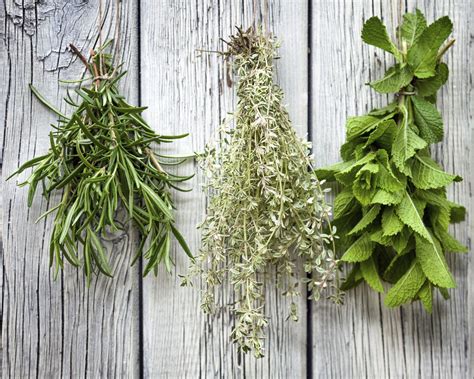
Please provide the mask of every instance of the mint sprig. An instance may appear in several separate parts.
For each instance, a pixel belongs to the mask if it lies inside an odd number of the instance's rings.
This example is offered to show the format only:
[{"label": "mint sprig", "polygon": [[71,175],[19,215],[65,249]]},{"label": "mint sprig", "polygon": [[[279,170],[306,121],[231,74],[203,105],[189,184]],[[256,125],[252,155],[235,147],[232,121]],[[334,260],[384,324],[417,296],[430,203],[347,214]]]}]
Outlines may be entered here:
[{"label": "mint sprig", "polygon": [[341,148],[342,162],[316,171],[318,178],[340,182],[343,188],[336,198],[334,209],[334,223],[341,237],[338,251],[345,251],[340,260],[355,263],[342,288],[349,289],[364,281],[376,291],[383,292],[382,280],[393,284],[385,299],[385,304],[390,308],[419,299],[427,310],[431,311],[433,290],[437,287],[445,298],[448,290],[456,285],[445,258],[446,251],[467,252],[466,248],[448,233],[449,224],[463,220],[465,211],[463,207],[446,199],[446,186],[462,179],[458,176],[447,173],[430,157],[430,145],[443,139],[443,124],[441,116],[435,105],[436,93],[448,78],[448,67],[440,61],[445,51],[452,45],[453,41],[445,42],[452,31],[452,24],[448,17],[443,17],[428,26],[422,13],[417,9],[415,13],[407,13],[398,29],[399,45],[391,41],[380,18],[373,17],[365,22],[362,33],[362,40],[394,55],[396,62],[381,78],[368,84],[379,93],[395,93],[395,100],[386,107],[372,110],[368,115],[349,118],[346,125],[346,141]]}]

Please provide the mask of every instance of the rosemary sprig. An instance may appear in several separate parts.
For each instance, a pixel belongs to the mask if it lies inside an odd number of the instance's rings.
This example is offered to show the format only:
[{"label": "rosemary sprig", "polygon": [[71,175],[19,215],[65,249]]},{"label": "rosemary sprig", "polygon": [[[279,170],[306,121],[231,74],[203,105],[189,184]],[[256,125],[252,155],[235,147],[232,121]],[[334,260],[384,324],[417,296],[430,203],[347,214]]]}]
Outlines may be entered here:
[{"label": "rosemary sprig", "polygon": [[90,62],[71,44],[71,49],[78,55],[92,76],[92,85],[88,88],[81,86],[75,90],[80,102],[76,102],[68,92],[65,102],[75,109],[69,117],[63,114],[47,102],[34,87],[29,87],[41,103],[59,116],[58,124],[50,134],[50,149],[46,154],[24,163],[12,176],[20,173],[29,168],[33,168],[31,176],[19,186],[29,185],[27,206],[31,206],[37,187],[41,183],[44,197],[48,198],[52,192],[62,190],[61,202],[42,215],[40,219],[56,211],[50,243],[50,265],[55,267],[55,278],[65,259],[78,268],[82,265],[89,285],[93,272],[98,271],[111,277],[113,273],[102,237],[125,228],[118,218],[117,212],[119,208],[125,208],[130,222],[140,231],[141,240],[132,264],[142,255],[146,260],[144,276],[163,262],[169,272],[173,263],[170,255],[171,237],[175,237],[187,255],[192,258],[191,252],[184,239],[174,225],[174,208],[170,189],[185,190],[178,186],[191,177],[170,174],[163,167],[169,164],[175,165],[184,161],[160,154],[155,156],[152,146],[168,143],[187,135],[173,136],[157,135],[140,114],[147,108],[129,105],[117,89],[117,83],[127,74],[112,66],[112,56],[106,52],[107,43],[96,52],[92,52]]},{"label": "rosemary sprig", "polygon": [[[233,61],[233,68],[239,79],[237,88],[238,104],[232,118],[236,126],[232,129],[226,124],[221,127],[219,140],[208,145],[200,161],[208,179],[206,190],[210,198],[207,215],[202,225],[202,250],[192,273],[204,276],[207,287],[203,294],[202,307],[207,313],[213,310],[215,288],[227,277],[233,285],[236,298],[234,312],[237,320],[231,336],[244,353],[252,350],[257,358],[263,355],[262,341],[268,320],[265,314],[265,300],[264,283],[269,279],[266,274],[275,269],[284,296],[294,297],[300,295],[299,285],[308,281],[312,299],[318,299],[323,289],[333,287],[332,282],[338,270],[333,247],[334,239],[333,230],[326,235],[322,229],[329,220],[331,210],[325,201],[325,194],[311,167],[313,158],[309,155],[310,143],[297,137],[283,103],[283,92],[273,81],[273,65],[277,44],[273,38],[265,36],[262,31],[251,28],[246,31],[238,30],[237,35],[231,37],[225,57]],[[295,265],[300,256],[304,264],[304,272],[313,274],[310,280],[304,275],[300,278]],[[292,303],[289,310],[291,319],[297,320],[296,304]]]}]

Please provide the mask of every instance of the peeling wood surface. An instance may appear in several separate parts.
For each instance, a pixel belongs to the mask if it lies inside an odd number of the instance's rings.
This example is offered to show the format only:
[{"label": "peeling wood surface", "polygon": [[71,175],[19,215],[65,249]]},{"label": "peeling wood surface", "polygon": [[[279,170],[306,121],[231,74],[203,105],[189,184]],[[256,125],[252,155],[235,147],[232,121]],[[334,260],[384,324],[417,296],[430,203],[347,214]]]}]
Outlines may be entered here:
[{"label": "peeling wood surface", "polygon": [[[134,247],[134,232],[116,237],[109,245],[114,257],[115,280],[99,278],[87,289],[83,275],[68,266],[55,282],[48,266],[48,246],[51,221],[33,222],[48,206],[38,195],[31,209],[26,208],[26,190],[3,180],[22,162],[47,150],[49,126],[56,119],[29,94],[28,83],[32,83],[54,104],[59,105],[67,87],[57,79],[73,79],[85,73],[81,63],[66,48],[71,41],[84,52],[97,45],[99,4],[94,1],[26,1],[0,0],[0,169],[2,173],[1,226],[0,242],[3,246],[1,278],[2,294],[2,377],[139,377],[360,378],[472,378],[474,374],[474,285],[470,279],[474,273],[470,255],[452,255],[449,260],[458,284],[449,302],[436,298],[433,315],[426,315],[419,305],[393,310],[383,308],[383,297],[362,287],[346,295],[346,304],[338,308],[326,301],[309,305],[304,298],[299,302],[300,322],[286,322],[288,303],[269,285],[267,311],[271,318],[264,360],[242,357],[229,342],[232,323],[228,305],[212,316],[203,316],[199,307],[200,300],[197,288],[181,288],[176,274],[185,274],[188,264],[183,253],[175,246],[176,269],[171,276],[160,270],[158,277],[141,278],[138,268],[128,268]],[[445,140],[435,148],[435,157],[450,172],[460,173],[465,181],[450,188],[449,197],[469,207],[467,221],[452,228],[457,238],[470,246],[474,233],[472,196],[474,129],[472,28],[473,10],[470,0],[433,1],[343,0],[306,1],[302,0],[255,1],[251,0],[126,0],[103,0],[103,39],[112,38],[117,30],[115,20],[118,5],[121,15],[119,52],[129,74],[123,88],[130,101],[149,106],[144,116],[157,131],[164,134],[190,132],[191,136],[175,145],[180,153],[202,150],[228,111],[232,111],[235,100],[232,88],[227,88],[225,63],[217,54],[199,53],[196,49],[220,50],[235,26],[261,23],[282,40],[276,78],[284,88],[290,114],[300,136],[312,135],[317,166],[337,162],[344,137],[344,119],[385,103],[389,99],[370,90],[365,83],[381,75],[387,63],[381,51],[362,44],[360,36],[363,20],[382,13],[391,33],[405,10],[423,9],[429,21],[447,13],[454,22],[456,44],[445,58],[452,74],[438,101],[445,123]],[[204,178],[191,162],[180,173],[197,172],[191,193],[177,194],[179,227],[195,252],[199,246],[199,231],[195,228],[204,216],[206,201],[199,188]],[[232,294],[227,286],[217,299],[224,304],[232,304]]]},{"label": "peeling wood surface", "polygon": [[[132,253],[132,242],[127,235],[119,236],[110,244],[110,249],[124,254],[114,254],[115,282],[100,277],[87,288],[82,274],[68,266],[55,282],[48,266],[51,219],[35,224],[35,220],[45,211],[47,204],[39,195],[29,210],[26,205],[26,191],[15,186],[15,180],[3,181],[22,162],[46,151],[49,144],[48,134],[55,117],[33,98],[27,85],[31,82],[53,104],[64,107],[62,100],[66,86],[58,83],[58,79],[76,79],[84,73],[83,64],[66,49],[71,41],[86,54],[97,45],[97,7],[94,2],[44,2],[24,1],[22,5],[9,1],[1,7],[4,11],[1,28],[4,32],[1,71],[2,76],[0,113],[5,115],[2,189],[3,205],[3,279],[2,298],[3,312],[2,323],[3,377],[19,378],[34,377],[118,377],[139,374],[138,356],[138,293],[139,275],[136,269],[128,270],[129,258]],[[121,3],[122,16],[121,59],[126,63],[130,80],[124,90],[132,101],[137,101],[137,7],[135,1],[125,1]],[[114,33],[115,0],[104,2],[103,10],[105,17],[103,39],[112,37]],[[58,197],[50,199],[51,203],[58,201]]]}]

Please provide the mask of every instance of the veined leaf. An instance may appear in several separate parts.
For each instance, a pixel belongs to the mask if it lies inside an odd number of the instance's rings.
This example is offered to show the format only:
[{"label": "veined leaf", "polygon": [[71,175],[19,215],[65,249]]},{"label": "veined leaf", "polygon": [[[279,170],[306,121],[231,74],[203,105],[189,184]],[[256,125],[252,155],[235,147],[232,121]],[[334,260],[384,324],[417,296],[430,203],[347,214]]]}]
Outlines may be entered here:
[{"label": "veined leaf", "polygon": [[374,245],[370,238],[369,234],[365,233],[355,241],[344,254],[341,259],[347,262],[361,262],[366,260],[372,255],[373,251]]},{"label": "veined leaf", "polygon": [[360,263],[360,269],[363,277],[370,287],[374,289],[375,291],[383,293],[384,291],[382,283],[380,279],[374,259],[372,257]]},{"label": "veined leaf", "polygon": [[375,129],[382,123],[390,119],[393,115],[393,113],[389,113],[389,114],[382,118],[371,116],[362,116],[352,117],[348,118],[346,125],[346,137],[347,141],[350,141],[371,131]]},{"label": "veined leaf", "polygon": [[416,9],[416,13],[406,13],[403,17],[403,22],[401,25],[401,36],[407,43],[410,46],[417,41],[419,37],[426,28],[427,26],[426,20],[424,16],[420,10]]},{"label": "veined leaf", "polygon": [[426,281],[425,283],[419,291],[418,293],[418,297],[421,301],[425,309],[430,313],[432,313],[432,287],[430,282]]},{"label": "veined leaf", "polygon": [[426,278],[420,265],[415,260],[408,270],[388,292],[385,298],[385,305],[389,307],[394,307],[399,306],[412,300],[415,298],[418,292],[425,282]]},{"label": "veined leaf", "polygon": [[420,132],[420,135],[428,144],[440,142],[443,137],[443,122],[439,113],[435,106],[428,101],[419,96],[413,96],[411,99],[413,105],[414,115],[414,121]]},{"label": "veined leaf", "polygon": [[376,129],[371,132],[364,146],[364,147],[368,147],[369,146],[375,142],[384,135],[387,131],[389,128],[395,129],[397,125],[393,119],[389,119],[384,121],[378,125]]},{"label": "veined leaf", "polygon": [[412,264],[414,259],[412,254],[405,254],[403,255],[398,255],[393,258],[388,266],[385,270],[383,274],[383,279],[390,283],[395,283],[408,271]]},{"label": "veined leaf", "polygon": [[409,48],[407,55],[407,61],[412,68],[415,75],[419,78],[427,78],[435,75],[435,69],[438,51],[442,44],[451,33],[452,31],[452,23],[449,18],[450,17],[445,16],[440,18],[426,28],[421,34],[415,43]]},{"label": "veined leaf", "polygon": [[352,166],[355,162],[355,160],[351,160],[353,161],[344,162],[340,162],[330,166],[326,166],[326,167],[320,169],[316,169],[315,172],[316,175],[319,180],[331,180],[329,181],[335,180],[335,179],[334,175]]},{"label": "veined leaf", "polygon": [[468,248],[461,243],[452,236],[451,236],[449,232],[444,229],[444,228],[440,226],[434,228],[434,232],[441,244],[444,250],[451,252],[468,253]]},{"label": "veined leaf", "polygon": [[416,256],[425,274],[430,280],[433,283],[441,287],[448,288],[452,288],[456,287],[455,281],[450,272],[445,259],[444,254],[437,239],[430,235],[430,239],[428,240],[419,236],[415,236],[416,242]]},{"label": "veined leaf", "polygon": [[398,64],[388,69],[384,77],[375,81],[369,83],[371,87],[375,90],[380,93],[393,93],[397,92],[402,88],[408,85],[411,81],[413,77],[410,67],[406,66],[401,67]]},{"label": "veined leaf", "polygon": [[392,148],[393,161],[398,168],[404,173],[405,163],[407,160],[415,155],[416,151],[425,148],[428,144],[413,131],[408,122],[408,118],[406,109],[404,109],[404,113],[403,120],[400,126],[397,134],[394,141]]},{"label": "veined leaf", "polygon": [[378,215],[380,211],[380,205],[374,205],[363,217],[354,227],[348,234],[351,235],[355,234],[363,230],[368,226],[375,220]]},{"label": "veined leaf", "polygon": [[396,212],[402,222],[428,241],[432,238],[424,223],[422,215],[417,208],[415,202],[407,191],[404,195],[400,204],[396,208]]},{"label": "veined leaf", "polygon": [[395,205],[399,204],[402,200],[403,196],[403,192],[397,191],[399,192],[389,192],[383,189],[378,189],[378,190],[372,198],[371,201],[372,204],[393,205]]},{"label": "veined leaf", "polygon": [[388,35],[386,28],[378,17],[370,17],[364,24],[362,32],[362,37],[363,41],[369,44],[380,48],[392,54],[400,61],[400,52],[393,43]]},{"label": "veined leaf", "polygon": [[439,63],[436,67],[436,72],[434,76],[424,79],[418,79],[415,84],[418,96],[425,97],[431,96],[435,94],[441,87],[441,86],[445,84],[447,80],[449,75],[449,71],[448,66],[444,63]]},{"label": "veined leaf", "polygon": [[376,156],[374,153],[369,153],[362,158],[358,160],[351,160],[352,163],[346,167],[342,169],[334,175],[335,179],[339,182],[348,185],[352,184],[357,173],[361,166],[363,166],[372,161]]},{"label": "veined leaf", "polygon": [[415,186],[420,189],[431,189],[444,187],[450,184],[454,181],[459,181],[462,179],[458,176],[452,175],[445,172],[437,165],[437,163],[427,156],[416,155],[413,161],[412,168],[412,181]]},{"label": "veined leaf", "polygon": [[338,194],[335,199],[333,213],[334,211],[334,217],[335,219],[339,218],[349,212],[353,209],[353,204],[355,199],[353,194],[350,189],[345,189]]},{"label": "veined leaf", "polygon": [[382,215],[382,228],[384,236],[392,236],[399,233],[403,228],[404,225],[398,217],[393,207],[390,207],[385,209]]}]

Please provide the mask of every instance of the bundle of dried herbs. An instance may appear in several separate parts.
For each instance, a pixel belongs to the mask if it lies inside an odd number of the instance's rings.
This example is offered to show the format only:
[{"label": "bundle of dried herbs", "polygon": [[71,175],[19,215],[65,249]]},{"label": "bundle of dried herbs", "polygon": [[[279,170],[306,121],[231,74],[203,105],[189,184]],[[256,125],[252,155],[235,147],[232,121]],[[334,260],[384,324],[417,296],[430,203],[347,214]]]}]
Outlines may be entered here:
[{"label": "bundle of dried herbs", "polygon": [[119,208],[125,208],[129,221],[140,231],[141,241],[132,264],[143,254],[146,261],[144,276],[163,262],[170,272],[172,262],[169,251],[173,234],[186,253],[191,257],[189,248],[174,224],[174,207],[170,189],[182,190],[178,184],[190,178],[168,173],[163,167],[168,164],[179,165],[184,160],[154,152],[153,147],[185,136],[157,135],[140,115],[147,107],[138,107],[128,104],[117,88],[117,83],[127,74],[112,66],[112,57],[106,51],[107,43],[96,53],[92,52],[89,63],[72,44],[71,48],[81,59],[92,76],[90,88],[81,84],[75,91],[79,100],[77,103],[69,93],[65,100],[74,110],[70,116],[65,115],[51,105],[31,86],[32,91],[43,104],[59,116],[58,124],[50,134],[50,148],[46,154],[32,159],[21,166],[12,176],[32,167],[33,171],[27,180],[19,185],[29,185],[28,206],[31,206],[37,187],[41,185],[44,197],[49,198],[54,191],[62,191],[61,201],[40,217],[56,212],[50,244],[50,264],[55,266],[55,276],[63,268],[64,258],[77,268],[82,265],[89,284],[95,270],[112,277],[112,271],[102,237],[126,228],[128,224],[120,221],[118,212]]},{"label": "bundle of dried herbs", "polygon": [[[331,209],[325,202],[325,194],[312,168],[312,158],[309,154],[310,144],[297,136],[283,104],[283,92],[274,82],[274,61],[277,45],[273,38],[265,36],[261,31],[250,28],[231,37],[224,56],[233,63],[233,69],[238,78],[237,93],[238,101],[236,110],[219,131],[221,137],[208,145],[200,161],[208,180],[205,189],[210,198],[206,217],[202,225],[202,248],[193,271],[202,275],[206,286],[201,307],[207,312],[213,311],[215,289],[228,279],[233,286],[235,297],[234,312],[236,319],[232,335],[233,339],[244,352],[252,350],[257,358],[263,355],[262,340],[268,320],[265,314],[265,285],[269,280],[268,273],[274,270],[277,276],[277,283],[284,296],[299,296],[301,283],[309,282],[312,299],[318,299],[323,289],[333,290],[337,267],[333,249],[334,239],[333,231],[325,234],[322,229],[329,221]],[[308,279],[306,274],[298,271],[296,263],[299,257],[304,264],[304,271],[313,275]],[[297,320],[296,304],[291,303],[290,318]]]},{"label": "bundle of dried herbs", "polygon": [[446,186],[462,178],[448,174],[430,157],[429,145],[443,140],[443,121],[435,105],[436,93],[448,78],[448,68],[440,59],[454,41],[443,44],[452,31],[452,24],[448,17],[442,17],[428,26],[422,12],[418,11],[404,15],[403,22],[398,29],[400,49],[389,39],[386,29],[377,17],[370,18],[363,26],[362,39],[367,43],[383,49],[394,55],[397,64],[388,69],[384,77],[371,83],[371,87],[381,93],[395,93],[395,100],[384,108],[376,109],[363,116],[349,118],[347,122],[346,142],[340,150],[344,162],[317,171],[318,177],[337,181],[344,187],[335,200],[334,221],[342,238],[339,248],[346,251],[341,260],[355,264],[343,287],[352,288],[364,280],[376,291],[383,292],[382,279],[394,284],[385,296],[385,305],[393,307],[419,299],[427,310],[432,311],[432,292],[436,287],[444,297],[448,297],[447,289],[455,287],[455,282],[445,259],[445,251],[464,252],[468,250],[448,233],[449,224],[463,220],[465,211],[463,207],[448,200],[446,194]]}]

